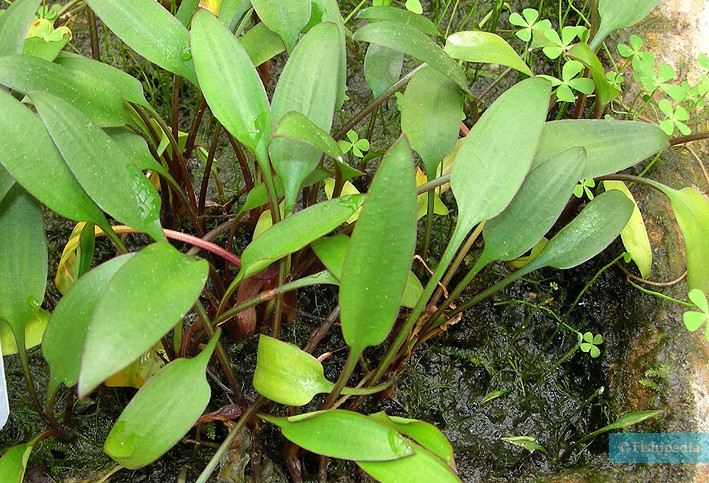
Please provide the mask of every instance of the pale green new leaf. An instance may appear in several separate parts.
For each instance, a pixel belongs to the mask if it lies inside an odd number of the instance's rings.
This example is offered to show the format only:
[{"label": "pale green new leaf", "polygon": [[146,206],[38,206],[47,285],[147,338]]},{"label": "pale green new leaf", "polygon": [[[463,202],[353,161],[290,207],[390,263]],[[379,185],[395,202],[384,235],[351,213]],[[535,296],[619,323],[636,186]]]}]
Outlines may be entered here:
[{"label": "pale green new leaf", "polygon": [[454,149],[457,142],[463,108],[463,98],[462,93],[456,84],[439,72],[429,67],[425,67],[414,75],[406,88],[401,109],[401,122],[402,130],[406,135],[413,149],[421,156],[428,179],[434,179],[436,175],[436,169],[445,155],[449,154]]},{"label": "pale green new leaf", "polygon": [[398,313],[411,266],[416,242],[416,219],[417,203],[414,162],[407,139],[402,136],[384,157],[370,186],[365,203],[350,240],[343,265],[340,290],[341,321],[344,338],[354,353],[361,353],[366,347],[381,343],[392,328]]},{"label": "pale green new leaf", "polygon": [[35,437],[27,443],[14,446],[7,450],[0,459],[0,473],[3,483],[23,483],[27,465],[31,452],[39,441],[48,434],[45,432]]},{"label": "pale green new leaf", "polygon": [[35,92],[30,97],[55,144],[80,185],[99,207],[112,216],[136,229],[146,232],[157,241],[166,240],[159,219],[160,197],[143,173],[134,165],[121,148],[83,113],[74,106],[59,98],[43,92]]},{"label": "pale green new leaf", "polygon": [[178,442],[189,431],[205,409],[211,397],[211,389],[205,374],[209,360],[213,352],[221,332],[219,329],[202,352],[193,359],[180,358],[168,364],[146,382],[123,411],[111,430],[104,444],[104,451],[117,462],[128,469],[140,468],[156,460]]},{"label": "pale green new leaf", "polygon": [[504,39],[493,33],[481,31],[465,31],[452,34],[447,38],[445,50],[451,57],[468,62],[473,62],[497,64],[510,67],[529,76],[534,75],[529,67]]},{"label": "pale green new leaf", "polygon": [[183,255],[167,243],[155,243],[138,252],[115,273],[96,304],[85,342],[78,385],[78,393],[81,398],[90,392],[108,377],[125,367],[149,349],[183,317],[196,301],[203,288],[208,272],[208,264],[204,261]]},{"label": "pale green new leaf", "polygon": [[278,0],[252,0],[251,2],[260,19],[273,31],[279,34],[289,52],[293,51],[298,39],[299,33],[308,23],[311,16],[311,0],[290,0],[286,1]]},{"label": "pale green new leaf", "polygon": [[[46,329],[50,316],[49,312],[39,308],[26,320],[25,329],[25,348],[28,349],[38,346],[42,343],[43,335]],[[14,334],[9,326],[3,322],[0,322],[0,343],[3,355],[12,355],[18,353],[18,348],[15,339]]]},{"label": "pale green new leaf", "polygon": [[634,204],[634,210],[628,223],[621,233],[621,238],[626,249],[639,269],[640,273],[643,278],[647,278],[650,273],[652,262],[652,250],[647,232],[642,215],[633,196],[623,181],[605,180],[603,183],[606,190],[616,189],[624,193]]},{"label": "pale green new leaf", "polygon": [[186,79],[197,86],[197,80],[190,52],[190,36],[186,28],[158,2],[151,0],[86,0],[86,4],[96,13],[111,31],[124,41],[131,48],[150,61],[165,69]]},{"label": "pale green new leaf", "polygon": [[399,459],[414,453],[409,442],[393,429],[362,414],[343,410],[329,410],[303,414],[287,418],[281,418],[265,415],[259,415],[263,419],[280,427],[285,437],[299,446],[314,453],[336,458],[360,461],[382,461]]},{"label": "pale green new leaf", "polygon": [[272,135],[274,139],[279,137],[299,140],[305,142],[323,152],[332,158],[337,160],[342,158],[343,154],[338,143],[325,131],[319,127],[303,114],[297,111],[291,111],[282,117]]},{"label": "pale green new leaf", "polygon": [[608,34],[615,30],[622,29],[631,26],[645,18],[658,2],[658,0],[599,0],[598,5],[598,11],[601,21],[597,31],[589,46],[594,50],[598,47]]},{"label": "pale green new leaf", "polygon": [[0,57],[10,55],[23,53],[22,51],[26,36],[35,14],[40,3],[40,0],[16,0],[11,4],[0,18]]}]

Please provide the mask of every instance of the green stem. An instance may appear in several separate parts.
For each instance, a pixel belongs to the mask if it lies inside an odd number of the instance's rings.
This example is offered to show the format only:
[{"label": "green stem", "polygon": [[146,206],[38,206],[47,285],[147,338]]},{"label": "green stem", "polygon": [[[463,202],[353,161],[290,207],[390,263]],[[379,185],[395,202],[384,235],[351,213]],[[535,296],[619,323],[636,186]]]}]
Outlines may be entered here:
[{"label": "green stem", "polygon": [[653,291],[645,288],[635,283],[631,280],[627,280],[629,284],[644,293],[651,295],[656,296],[660,298],[689,308],[697,308],[693,303],[690,303],[673,298],[659,292]]},{"label": "green stem", "polygon": [[322,410],[330,409],[339,397],[342,391],[357,365],[358,360],[363,351],[361,348],[351,348],[343,369],[335,385],[319,409]]},{"label": "green stem", "polygon": [[429,190],[427,197],[427,209],[424,232],[424,235],[421,253],[421,257],[425,262],[428,258],[428,253],[431,235],[434,210],[435,193],[433,190]]},{"label": "green stem", "polygon": [[417,188],[417,195],[419,195],[426,192],[449,183],[451,175],[447,174],[440,177],[434,179],[418,187]]},{"label": "green stem", "polygon": [[624,256],[624,254],[620,254],[612,261],[601,268],[584,287],[581,291],[577,296],[572,304],[568,309],[564,317],[564,318],[568,317],[572,310],[576,307],[580,300],[583,296],[602,273],[613,265]]}]

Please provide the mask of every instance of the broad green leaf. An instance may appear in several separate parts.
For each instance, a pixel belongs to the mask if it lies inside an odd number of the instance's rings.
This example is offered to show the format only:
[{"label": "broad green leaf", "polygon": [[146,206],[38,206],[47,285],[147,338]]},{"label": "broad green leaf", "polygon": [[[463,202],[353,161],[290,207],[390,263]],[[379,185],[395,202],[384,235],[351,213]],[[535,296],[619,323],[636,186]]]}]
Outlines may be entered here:
[{"label": "broad green leaf", "polygon": [[55,62],[72,72],[84,72],[99,78],[111,85],[119,91],[125,101],[137,104],[152,110],[150,105],[145,98],[142,85],[138,80],[125,72],[105,63],[67,52],[60,53]]},{"label": "broad green leaf", "polygon": [[521,82],[504,93],[489,107],[466,137],[459,149],[451,175],[451,185],[459,210],[459,218],[455,231],[459,234],[452,237],[456,240],[464,236],[478,223],[498,215],[509,203],[521,185],[529,170],[535,155],[543,128],[551,93],[551,84],[544,79],[532,78]]},{"label": "broad green leaf", "polygon": [[[221,0],[214,1],[192,0],[181,0],[175,16],[183,26],[188,27],[191,19],[196,9],[201,2],[204,6],[212,11],[213,6],[216,2],[216,9],[218,10]],[[214,11],[213,12],[216,16],[219,11]]]},{"label": "broad green leaf", "polygon": [[[292,111],[301,112],[315,125],[324,131],[329,132],[332,124],[337,97],[339,64],[340,60],[339,47],[340,38],[337,26],[331,23],[319,23],[305,34],[291,55],[281,74],[272,98],[272,112],[274,122],[279,122],[284,115]],[[292,212],[298,189],[304,179],[317,167],[320,156],[319,150],[295,140],[283,139],[274,139],[269,147],[273,167],[284,183],[286,201],[284,210],[288,214]]]},{"label": "broad green leaf", "polygon": [[370,20],[385,20],[412,26],[418,29],[428,36],[441,36],[434,23],[425,16],[416,14],[410,11],[388,6],[381,5],[367,8],[360,11],[356,18]]},{"label": "broad green leaf", "polygon": [[288,52],[292,52],[298,40],[299,33],[308,23],[311,16],[311,0],[291,0],[287,1],[275,0],[252,0],[251,2],[260,19],[273,31],[277,33],[282,38]]},{"label": "broad green leaf", "polygon": [[[3,166],[2,163],[2,158],[0,158],[0,202],[15,183],[15,180]],[[0,144],[0,150],[2,147]]]},{"label": "broad green leaf", "polygon": [[389,483],[426,483],[430,482],[443,483],[448,482],[452,483],[461,481],[454,470],[441,459],[425,448],[415,443],[409,443],[415,452],[413,455],[390,461],[358,461],[357,463],[364,471],[377,480]]},{"label": "broad green leaf", "polygon": [[166,178],[170,178],[169,174],[165,168],[155,160],[144,138],[128,128],[108,128],[104,130],[109,136],[122,150],[136,167],[141,171],[154,171]]},{"label": "broad green leaf", "polygon": [[354,353],[361,353],[365,347],[380,344],[390,331],[398,314],[414,253],[416,238],[416,217],[417,205],[414,162],[407,139],[402,136],[383,158],[371,184],[365,202],[348,246],[342,271],[340,291],[341,322],[344,338]]},{"label": "broad green leaf", "polygon": [[343,410],[330,410],[304,414],[287,418],[280,418],[260,414],[261,418],[281,428],[284,436],[302,448],[315,453],[336,458],[360,461],[386,461],[405,457],[414,453],[409,442],[393,429],[362,414]]},{"label": "broad green leaf", "polygon": [[325,378],[323,366],[315,357],[301,350],[297,346],[260,334],[256,367],[253,381],[254,389],[262,395],[271,400],[283,404],[295,406],[301,406],[309,403],[316,394],[330,392],[334,385]]},{"label": "broad green leaf", "polygon": [[45,332],[42,347],[43,355],[50,367],[50,373],[49,394],[53,393],[58,384],[62,383],[67,387],[71,387],[78,383],[82,354],[86,337],[94,312],[97,303],[104,292],[109,282],[119,269],[134,255],[127,254],[119,257],[114,258],[90,271],[76,281],[61,299],[53,312]]},{"label": "broad green leaf", "polygon": [[130,47],[148,60],[173,73],[183,77],[197,86],[197,81],[190,51],[190,37],[186,28],[159,3],[153,0],[122,0],[118,2],[111,0],[86,0],[86,4],[98,15],[108,28]]},{"label": "broad green leaf", "polygon": [[449,36],[446,41],[445,52],[455,59],[471,62],[497,64],[510,67],[529,76],[533,76],[532,71],[522,59],[503,38],[493,33],[481,31],[465,31],[455,33]]},{"label": "broad green leaf", "polygon": [[189,431],[206,408],[211,396],[211,391],[205,372],[221,332],[219,329],[203,351],[193,359],[180,358],[167,365],[145,383],[123,411],[111,430],[104,444],[104,451],[117,462],[128,469],[140,468],[156,460],[181,440],[184,435]]},{"label": "broad green leaf", "polygon": [[417,420],[387,415],[383,412],[372,414],[368,416],[371,418],[392,426],[401,433],[406,435],[453,467],[454,465],[454,458],[453,447],[442,432],[432,424]]},{"label": "broad green leaf", "polygon": [[642,215],[633,196],[623,181],[605,180],[603,183],[606,190],[615,189],[624,193],[634,204],[634,210],[628,223],[621,233],[621,238],[626,249],[629,252],[638,268],[642,277],[647,278],[650,273],[652,262],[652,250],[647,232]]},{"label": "broad green leaf", "polygon": [[33,198],[19,185],[15,184],[0,202],[0,317],[8,323],[15,335],[17,346],[24,346],[25,327],[28,320],[35,312],[44,299],[48,265],[47,247],[44,232],[43,220],[39,203]]},{"label": "broad green leaf", "polygon": [[354,34],[354,40],[378,44],[400,51],[417,59],[422,62],[427,64],[447,76],[462,88],[465,92],[469,92],[466,79],[462,69],[457,63],[425,34],[416,28],[409,25],[388,21],[367,24]]},{"label": "broad green leaf", "polygon": [[0,57],[0,83],[5,85],[26,95],[38,91],[47,92],[73,105],[75,109],[79,109],[94,122],[101,126],[121,126],[131,121],[123,104],[121,93],[111,85],[94,75],[85,72],[67,69],[60,65],[30,56],[19,55],[15,56]]},{"label": "broad green leaf", "polygon": [[147,233],[157,241],[165,240],[159,218],[160,204],[160,197],[143,173],[136,167],[116,143],[84,114],[72,105],[61,99],[43,92],[35,92],[30,97],[59,151],[81,186],[100,208],[116,219]]},{"label": "broad green leaf", "polygon": [[364,73],[367,84],[370,88],[374,97],[377,97],[399,80],[402,71],[404,55],[401,51],[393,49],[377,44],[370,44],[365,55],[364,64]]},{"label": "broad green leaf", "polygon": [[417,303],[423,292],[423,287],[421,283],[414,273],[410,270],[401,301],[401,305],[408,308],[413,308]]},{"label": "broad green leaf", "polygon": [[165,242],[150,245],[134,255],[111,279],[96,304],[84,345],[77,392],[81,398],[90,392],[104,380],[124,367],[148,350],[176,324],[194,304],[202,290],[208,273],[208,263],[184,255]]},{"label": "broad green leaf", "polygon": [[620,95],[619,91],[611,85],[606,77],[605,70],[595,53],[584,43],[580,43],[573,46],[566,55],[570,58],[579,61],[590,70],[594,81],[596,94],[598,101],[604,106]]},{"label": "broad green leaf", "polygon": [[[239,214],[262,206],[268,203],[268,196],[264,184],[262,183],[253,188],[248,194],[243,206],[239,209]],[[301,186],[303,188],[310,186],[330,176],[330,172],[323,168],[319,167],[304,180]],[[274,176],[274,183],[276,190],[276,196],[280,198],[283,196],[284,192],[283,184],[278,176]]]},{"label": "broad green leaf", "polygon": [[242,267],[234,282],[237,283],[242,279],[253,275],[268,267],[271,263],[304,247],[338,227],[358,209],[362,199],[362,194],[337,198],[316,204],[288,217],[265,231],[244,250],[241,259]]},{"label": "broad green leaf", "polygon": [[[50,317],[50,314],[39,307],[26,321],[25,328],[25,348],[30,349],[42,343],[42,339]],[[14,334],[8,325],[0,322],[0,343],[2,347],[2,355],[8,355],[17,354],[18,348],[15,339]]]},{"label": "broad green leaf", "polygon": [[228,29],[236,29],[237,24],[252,7],[250,0],[223,0],[219,10],[219,19]]},{"label": "broad green leaf", "polygon": [[687,278],[689,290],[700,289],[705,293],[709,293],[709,235],[709,201],[701,193],[691,188],[684,188],[680,190],[674,190],[662,185],[662,190],[671,202],[674,213],[684,238],[687,269]]},{"label": "broad green leaf", "polygon": [[328,22],[333,23],[337,26],[339,35],[339,68],[337,84],[338,86],[337,97],[335,109],[337,112],[341,109],[345,99],[345,95],[347,78],[347,61],[346,38],[346,33],[349,34],[349,30],[345,28],[337,0],[312,0],[312,13],[311,18],[306,30],[320,22]]},{"label": "broad green leaf", "polygon": [[483,233],[485,244],[484,249],[472,271],[476,271],[492,261],[506,261],[519,257],[537,244],[552,227],[568,202],[585,163],[585,153],[582,147],[571,148],[548,160],[530,172],[513,199],[503,212],[486,222]]},{"label": "broad green leaf", "polygon": [[631,26],[645,18],[658,2],[658,0],[626,0],[622,1],[612,0],[599,0],[598,5],[598,12],[600,16],[600,24],[596,33],[589,46],[594,50],[598,47],[608,34],[615,30],[622,29]]},{"label": "broad green leaf", "polygon": [[297,111],[291,111],[282,117],[272,135],[273,138],[283,137],[303,141],[323,152],[334,159],[341,159],[343,154],[337,142],[326,132],[316,125],[307,117],[303,114]]},{"label": "broad green leaf", "polygon": [[15,54],[21,54],[26,36],[40,3],[40,0],[16,0],[11,4],[0,18],[0,57]]},{"label": "broad green leaf", "polygon": [[0,139],[0,163],[30,193],[52,210],[67,218],[79,221],[90,221],[106,227],[107,222],[102,212],[85,192],[60,154],[40,119],[11,95],[0,90],[0,111],[4,113],[0,118],[0,131],[4,134]]},{"label": "broad green leaf", "polygon": [[651,410],[649,411],[644,411],[625,414],[619,417],[615,422],[601,428],[583,437],[580,442],[594,437],[603,433],[627,428],[635,424],[637,424],[651,418],[658,416],[664,412],[663,410]]},{"label": "broad green leaf", "polygon": [[46,432],[35,437],[27,443],[14,446],[7,450],[0,459],[0,473],[3,483],[23,483],[28,460],[33,449],[40,440],[47,436]]},{"label": "broad green leaf", "polygon": [[226,129],[240,141],[256,153],[262,169],[270,169],[267,165],[267,146],[271,130],[271,114],[265,91],[258,74],[247,53],[228,29],[224,26],[208,11],[200,10],[192,20],[192,47],[197,74],[203,94],[214,115]]},{"label": "broad green leaf", "polygon": [[587,261],[602,251],[618,236],[629,220],[634,207],[633,203],[623,194],[614,189],[595,197],[581,212],[576,218],[557,233],[545,246],[540,255],[519,272],[527,273],[543,267],[551,267],[559,269],[569,269]]},{"label": "broad green leaf", "polygon": [[516,436],[512,437],[503,437],[499,439],[507,442],[521,447],[525,449],[531,453],[536,450],[542,452],[546,454],[545,448],[538,443],[534,438],[527,436]]},{"label": "broad green leaf", "polygon": [[261,22],[253,27],[242,36],[239,40],[242,46],[247,53],[254,66],[258,66],[284,51],[285,47],[280,37],[274,32],[267,27],[265,23]]},{"label": "broad green leaf", "polygon": [[458,137],[463,109],[463,96],[457,85],[441,73],[429,67],[425,67],[414,75],[406,88],[401,109],[401,122],[402,130],[406,135],[413,149],[421,156],[428,179],[433,179],[436,175],[436,169],[445,155],[449,154],[455,147]]},{"label": "broad green leaf", "polygon": [[23,54],[40,58],[51,62],[55,60],[60,51],[66,46],[71,36],[71,32],[67,26],[61,26],[55,29],[52,21],[45,18],[41,18],[33,21],[27,34],[22,51]]},{"label": "broad green leaf", "polygon": [[659,127],[642,122],[609,120],[561,120],[546,123],[533,167],[537,166],[550,157],[574,146],[582,146],[587,152],[586,166],[579,179],[593,178],[610,174],[620,171],[639,162],[669,146],[669,138]]}]

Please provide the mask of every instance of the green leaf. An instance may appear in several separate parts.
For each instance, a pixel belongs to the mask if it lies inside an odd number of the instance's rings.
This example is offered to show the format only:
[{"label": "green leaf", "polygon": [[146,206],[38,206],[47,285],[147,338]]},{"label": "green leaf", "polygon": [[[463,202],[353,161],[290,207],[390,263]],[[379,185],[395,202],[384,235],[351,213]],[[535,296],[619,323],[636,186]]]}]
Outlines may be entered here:
[{"label": "green leaf", "polygon": [[341,323],[345,340],[355,353],[363,351],[365,347],[379,344],[386,338],[397,317],[413,258],[416,238],[416,218],[417,204],[414,162],[407,139],[402,136],[390,149],[384,157],[370,186],[365,203],[352,235],[346,254],[342,274],[340,291]]},{"label": "green leaf", "polygon": [[463,99],[462,94],[457,85],[439,72],[429,67],[425,67],[414,75],[406,89],[401,110],[401,122],[402,130],[409,140],[413,149],[421,156],[429,180],[436,177],[436,169],[445,155],[449,154],[455,147],[458,137],[463,106]]},{"label": "green leaf", "polygon": [[[266,191],[265,184],[261,183],[253,188],[248,194],[243,206],[240,208],[239,213],[240,214],[258,207],[265,205],[268,201],[268,196]],[[310,186],[330,176],[330,172],[323,168],[315,168],[317,169],[303,181],[301,188]],[[274,176],[274,182],[277,197],[282,197],[284,193],[283,185],[279,176]]]},{"label": "green leaf", "polygon": [[277,33],[282,38],[288,52],[292,52],[298,40],[299,32],[307,25],[311,15],[311,0],[291,0],[286,2],[279,0],[252,0],[251,2],[260,19],[273,31]]},{"label": "green leaf", "polygon": [[112,259],[90,271],[76,281],[54,309],[45,333],[42,348],[43,355],[50,367],[50,380],[48,393],[52,394],[60,382],[67,387],[71,387],[78,383],[83,349],[89,327],[97,304],[113,276],[134,254],[127,254],[122,256]]},{"label": "green leaf", "polygon": [[405,24],[412,26],[429,36],[441,36],[434,23],[426,17],[409,11],[389,6],[380,5],[366,8],[360,11],[356,18],[371,20],[383,20]]},{"label": "green leaf", "polygon": [[545,448],[538,443],[534,438],[527,436],[517,436],[513,437],[503,437],[499,439],[507,442],[521,447],[532,453],[536,450],[546,454]]},{"label": "green leaf", "polygon": [[316,394],[330,392],[334,385],[325,378],[322,364],[316,358],[294,345],[260,334],[256,367],[253,381],[254,389],[266,398],[279,403],[294,406],[301,406],[309,403]]},{"label": "green leaf", "polygon": [[622,415],[613,423],[590,433],[579,440],[581,442],[607,432],[624,429],[659,415],[665,411],[662,410],[652,410],[648,411],[635,412]]},{"label": "green leaf", "polygon": [[174,326],[194,304],[202,290],[208,273],[208,263],[183,255],[167,243],[157,243],[148,246],[136,254],[113,276],[96,304],[85,342],[78,385],[78,393],[81,398],[90,392],[105,379],[126,366],[149,349]]},{"label": "green leaf", "polygon": [[701,311],[705,313],[709,313],[709,304],[706,296],[702,290],[694,288],[696,289],[691,289],[688,293],[688,297],[690,301],[696,305]]},{"label": "green leaf", "polygon": [[457,154],[451,176],[451,186],[459,208],[459,217],[453,239],[457,243],[478,223],[498,215],[510,202],[521,185],[529,170],[537,148],[544,124],[550,97],[551,85],[547,80],[532,78],[521,82],[502,94],[485,112],[464,140]]},{"label": "green leaf", "polygon": [[52,210],[67,218],[79,221],[91,221],[104,227],[108,224],[102,212],[85,192],[61,156],[40,119],[12,96],[0,90],[0,111],[4,113],[0,118],[0,131],[4,134],[0,139],[0,164],[26,189],[34,196]]},{"label": "green leaf", "polygon": [[[2,165],[3,160],[0,157],[0,202],[15,183],[15,180]],[[0,143],[0,149],[3,147]]]},{"label": "green leaf", "polygon": [[611,85],[607,78],[602,64],[594,52],[584,43],[580,43],[575,45],[568,51],[567,56],[580,62],[589,69],[592,75],[596,93],[599,102],[604,106],[620,95],[620,91]]},{"label": "green leaf", "polygon": [[399,432],[406,435],[453,467],[454,465],[454,457],[453,448],[451,444],[440,430],[433,425],[422,421],[394,416],[388,416],[384,411],[369,415],[370,418],[388,425],[392,426]]},{"label": "green leaf", "polygon": [[214,115],[227,130],[255,153],[263,169],[270,169],[267,165],[267,146],[271,130],[271,114],[265,91],[257,72],[247,53],[227,28],[222,25],[212,14],[205,10],[200,10],[194,17],[192,23],[192,45],[195,67],[202,91]]},{"label": "green leaf", "polygon": [[28,460],[33,449],[43,438],[47,436],[47,431],[35,437],[27,443],[14,446],[7,450],[0,459],[0,475],[2,475],[3,483],[23,483]]},{"label": "green leaf", "polygon": [[633,196],[628,189],[624,182],[620,181],[607,180],[603,182],[605,190],[616,189],[624,193],[634,204],[634,210],[628,223],[621,233],[621,237],[625,248],[631,255],[643,278],[647,278],[650,273],[652,262],[652,250],[647,232],[642,215]]},{"label": "green leaf", "polygon": [[447,38],[445,50],[451,57],[468,62],[476,62],[498,64],[510,67],[529,76],[533,76],[532,71],[522,59],[503,38],[493,33],[481,31],[465,31],[452,34]]},{"label": "green leaf", "polygon": [[237,22],[252,8],[250,0],[223,0],[219,10],[219,20],[228,28],[237,28]]},{"label": "green leaf", "polygon": [[354,40],[378,44],[400,51],[417,59],[422,62],[427,64],[447,76],[457,84],[467,93],[469,92],[465,76],[460,66],[446,53],[425,34],[415,27],[409,25],[388,21],[367,24],[358,30],[353,36]]},{"label": "green leaf", "polygon": [[[34,311],[25,322],[25,348],[28,349],[35,347],[42,343],[44,334],[51,314],[40,308]],[[17,353],[18,349],[13,332],[7,324],[0,322],[0,343],[3,355],[12,355]]]},{"label": "green leaf", "polygon": [[140,468],[156,460],[176,444],[191,428],[206,408],[211,396],[211,391],[205,372],[221,332],[219,329],[203,351],[193,359],[180,358],[167,365],[145,383],[123,411],[111,430],[104,444],[104,451],[117,462],[128,469]]},{"label": "green leaf", "polygon": [[94,75],[84,72],[66,69],[60,65],[34,57],[22,55],[0,57],[0,83],[5,85],[26,95],[39,91],[50,93],[73,105],[75,109],[79,109],[94,122],[101,126],[121,126],[130,121],[122,100],[121,93],[111,85]]},{"label": "green leaf", "polygon": [[392,483],[431,482],[457,482],[461,481],[453,469],[431,452],[415,443],[409,443],[416,454],[390,461],[358,461],[357,463],[364,471],[377,480]]},{"label": "green leaf", "polygon": [[98,77],[118,90],[125,101],[137,104],[152,110],[152,108],[145,98],[142,85],[138,80],[125,72],[105,63],[67,52],[60,53],[55,62],[71,72],[83,72]]},{"label": "green leaf", "polygon": [[[284,115],[292,111],[300,112],[322,130],[329,133],[331,127],[337,98],[340,55],[339,44],[340,38],[337,26],[331,23],[319,23],[305,34],[291,55],[281,74],[272,99],[272,111],[274,121],[279,122]],[[286,201],[285,212],[291,214],[296,198],[298,189],[305,178],[317,167],[320,156],[319,150],[295,140],[274,139],[269,147],[273,167],[284,183]]]},{"label": "green leaf", "polygon": [[417,303],[423,292],[423,286],[413,271],[409,271],[407,280],[401,302],[401,305],[408,308],[413,308]]},{"label": "green leaf", "polygon": [[580,173],[585,166],[585,153],[582,147],[571,148],[548,160],[530,172],[511,202],[500,214],[486,222],[483,233],[485,244],[484,249],[473,270],[477,271],[490,262],[500,260],[506,261],[519,257],[536,245],[551,228],[568,202]]},{"label": "green leaf", "polygon": [[546,123],[533,167],[538,166],[541,162],[562,151],[575,146],[582,146],[587,152],[586,167],[579,179],[593,178],[610,174],[620,171],[639,162],[669,146],[669,137],[656,126],[642,122],[607,120],[561,120]]},{"label": "green leaf", "polygon": [[260,415],[261,418],[281,428],[284,436],[302,448],[315,453],[336,458],[360,461],[382,461],[399,459],[414,453],[409,442],[393,429],[362,414],[341,410],[329,410],[303,414],[287,418],[278,418],[266,415]]},{"label": "green leaf", "polygon": [[279,122],[277,127],[271,136],[274,138],[283,137],[303,141],[323,152],[334,159],[341,159],[343,154],[337,142],[326,132],[316,125],[307,117],[303,114],[297,111],[291,111],[284,115]]},{"label": "green leaf", "polygon": [[11,4],[0,18],[0,57],[21,53],[24,45],[26,35],[34,18],[35,13],[40,4],[40,0],[16,0]]},{"label": "green leaf", "polygon": [[600,24],[594,37],[590,43],[590,47],[595,50],[598,47],[608,34],[615,30],[622,29],[631,26],[645,18],[658,2],[658,0],[627,0],[623,1],[611,0],[599,0],[598,7],[598,12],[600,16]]},{"label": "green leaf", "polygon": [[695,331],[709,319],[706,314],[693,311],[688,311],[683,313],[683,320],[684,324],[688,331],[693,332]]},{"label": "green leaf", "polygon": [[398,50],[376,44],[370,44],[365,55],[364,66],[364,70],[365,80],[372,91],[374,98],[380,95],[395,83],[400,77],[403,64],[404,54]]},{"label": "green leaf", "polygon": [[4,319],[13,330],[18,347],[24,346],[25,328],[28,319],[34,314],[44,298],[48,267],[47,248],[40,205],[20,185],[15,184],[0,202],[0,318]]},{"label": "green leaf", "polygon": [[99,207],[116,219],[147,233],[157,241],[166,240],[159,220],[160,197],[143,173],[137,169],[119,146],[84,114],[72,105],[61,99],[43,92],[34,92],[30,97],[59,151],[81,186]]},{"label": "green leaf", "polygon": [[540,255],[525,267],[522,272],[527,273],[543,267],[551,267],[559,269],[569,269],[581,264],[593,257],[605,248],[618,236],[629,220],[634,207],[633,203],[623,194],[614,189],[595,197],[581,212],[576,218],[557,233],[545,246]]},{"label": "green leaf", "polygon": [[242,266],[240,271],[232,285],[263,270],[275,261],[299,250],[315,240],[327,234],[344,222],[358,209],[362,199],[362,194],[337,198],[316,204],[284,219],[264,232],[247,246],[242,255],[241,260]]},{"label": "green leaf", "polygon": [[406,9],[414,13],[415,14],[420,15],[424,12],[421,5],[420,0],[406,0],[405,7],[406,5]]},{"label": "green leaf", "polygon": [[190,52],[190,37],[186,28],[159,3],[152,0],[122,0],[118,2],[111,0],[87,0],[86,4],[96,13],[111,31],[124,41],[131,48],[146,59],[171,72],[183,77],[197,86],[197,80]]},{"label": "green leaf", "polygon": [[261,22],[254,26],[242,36],[239,40],[242,46],[249,56],[254,66],[258,66],[262,64],[284,51],[285,47],[279,35],[268,28],[265,23]]},{"label": "green leaf", "polygon": [[164,167],[158,163],[152,155],[144,138],[128,128],[108,128],[104,130],[109,136],[122,150],[128,157],[132,163],[141,171],[155,171],[165,178],[169,179],[170,175]]}]

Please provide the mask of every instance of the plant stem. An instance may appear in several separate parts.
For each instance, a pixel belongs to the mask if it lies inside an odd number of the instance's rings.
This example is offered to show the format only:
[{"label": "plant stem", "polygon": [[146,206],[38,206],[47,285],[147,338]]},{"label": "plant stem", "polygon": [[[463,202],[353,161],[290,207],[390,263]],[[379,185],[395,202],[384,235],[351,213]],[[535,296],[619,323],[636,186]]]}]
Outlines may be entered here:
[{"label": "plant stem", "polygon": [[342,371],[334,387],[320,407],[320,410],[330,409],[339,397],[342,390],[345,386],[357,365],[358,359],[362,353],[362,349],[351,348]]},{"label": "plant stem", "polygon": [[691,142],[705,139],[709,139],[709,131],[705,131],[696,133],[686,136],[682,136],[674,138],[670,140],[670,146],[674,146]]}]

